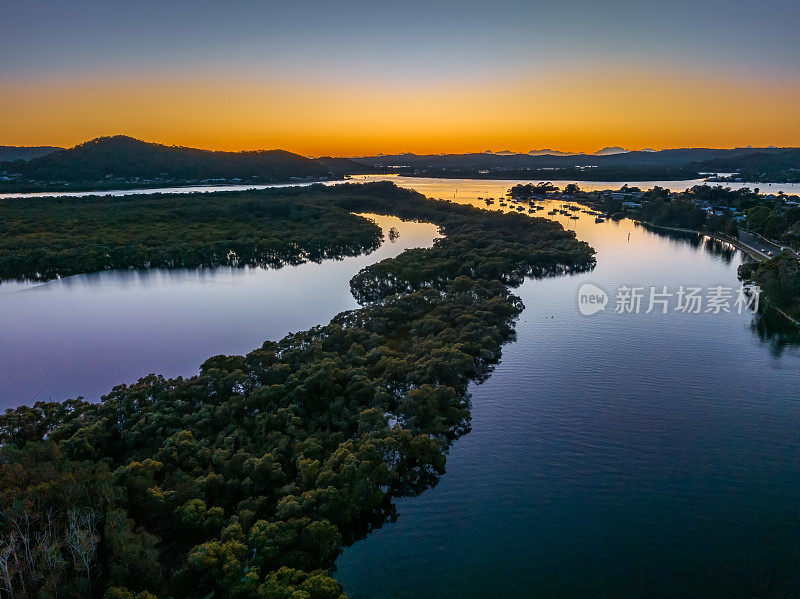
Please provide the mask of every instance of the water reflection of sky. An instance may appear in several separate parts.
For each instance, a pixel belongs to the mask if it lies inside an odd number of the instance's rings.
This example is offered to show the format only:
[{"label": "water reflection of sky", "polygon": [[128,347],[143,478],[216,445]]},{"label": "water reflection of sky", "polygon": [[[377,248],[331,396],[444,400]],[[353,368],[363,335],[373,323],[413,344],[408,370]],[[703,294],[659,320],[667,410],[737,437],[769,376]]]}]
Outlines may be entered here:
[{"label": "water reflection of sky", "polygon": [[[482,197],[500,197],[515,183],[537,183],[537,180],[491,180],[443,179],[386,175],[360,175],[352,177],[351,182],[363,182],[385,180],[393,181],[400,186],[414,188],[430,197],[470,201]],[[308,186],[312,183],[289,183],[287,184],[245,185],[197,185],[193,186],[97,191],[41,192],[29,193],[0,193],[0,199],[9,198],[38,197],[81,197],[111,195],[115,197],[156,193],[183,194],[190,193],[210,193],[224,191],[240,191],[259,189]],[[596,181],[552,180],[554,184],[562,188],[569,183],[575,183],[586,191],[594,191],[619,188],[626,184],[646,189],[658,186],[675,191],[682,191],[696,185],[707,184],[701,179],[672,181],[618,181],[614,182]],[[786,194],[800,194],[800,183],[732,183],[707,183],[738,189],[746,187],[753,189],[758,188],[761,193],[777,193],[782,191]],[[329,181],[325,185],[334,185],[342,183],[342,181]]]},{"label": "water reflection of sky", "polygon": [[386,232],[394,225],[401,235],[393,243],[386,238],[382,246],[371,254],[272,270],[257,268],[225,268],[184,270],[113,271],[74,276],[42,284],[3,283],[0,290],[0,408],[40,400],[60,400],[81,395],[94,400],[120,382],[130,383],[151,372],[174,376],[195,374],[202,360],[217,354],[241,354],[256,348],[266,339],[279,339],[287,333],[326,323],[338,312],[358,307],[349,291],[349,279],[364,266],[398,254],[408,247],[427,247],[438,234],[434,225],[401,221],[395,217],[371,216]]}]

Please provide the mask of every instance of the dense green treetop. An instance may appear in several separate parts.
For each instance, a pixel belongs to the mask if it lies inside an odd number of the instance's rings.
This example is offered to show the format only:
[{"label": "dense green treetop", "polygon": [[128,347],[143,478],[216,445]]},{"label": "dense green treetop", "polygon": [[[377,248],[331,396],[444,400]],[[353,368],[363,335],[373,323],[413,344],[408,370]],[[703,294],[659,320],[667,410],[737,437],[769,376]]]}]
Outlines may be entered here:
[{"label": "dense green treetop", "polygon": [[230,265],[257,265],[273,267],[361,253],[378,247],[381,234],[379,226],[331,204],[331,194],[320,186],[311,191],[290,188],[258,192],[234,192],[221,194],[149,195],[120,197],[46,198],[27,198],[0,200],[0,279],[45,279],[98,270],[156,267],[188,267]]},{"label": "dense green treetop", "polygon": [[739,276],[743,279],[755,283],[761,288],[763,296],[769,304],[774,306],[785,312],[795,319],[800,321],[800,262],[796,257],[787,251],[771,259],[760,262],[755,261],[742,264],[739,268]]}]

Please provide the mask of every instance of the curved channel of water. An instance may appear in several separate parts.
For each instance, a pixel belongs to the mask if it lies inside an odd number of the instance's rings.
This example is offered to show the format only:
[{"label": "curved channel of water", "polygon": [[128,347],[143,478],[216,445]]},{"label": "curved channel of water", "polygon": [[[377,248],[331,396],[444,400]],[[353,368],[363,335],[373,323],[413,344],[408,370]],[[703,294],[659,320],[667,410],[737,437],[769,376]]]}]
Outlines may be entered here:
[{"label": "curved channel of water", "polygon": [[[280,339],[289,332],[303,330],[330,320],[336,313],[358,307],[349,290],[349,279],[363,267],[415,247],[429,247],[439,234],[435,225],[403,221],[394,217],[367,215],[382,227],[385,239],[380,248],[370,254],[280,268],[155,269],[144,271],[113,271],[73,276],[42,284],[2,283],[0,292],[0,409],[46,400],[83,396],[94,401],[120,383],[132,383],[151,372],[170,376],[186,376],[196,374],[201,363],[212,355],[245,353],[260,346],[267,339]],[[387,238],[391,226],[400,232],[395,242]]]}]

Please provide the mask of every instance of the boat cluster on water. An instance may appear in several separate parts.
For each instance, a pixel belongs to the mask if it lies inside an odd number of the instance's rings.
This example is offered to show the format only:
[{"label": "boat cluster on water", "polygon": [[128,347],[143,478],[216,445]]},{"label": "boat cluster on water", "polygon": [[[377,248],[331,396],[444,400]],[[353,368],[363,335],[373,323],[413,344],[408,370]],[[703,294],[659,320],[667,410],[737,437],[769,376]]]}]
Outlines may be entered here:
[{"label": "boat cluster on water", "polygon": [[[564,204],[562,208],[554,208],[546,213],[551,216],[561,214],[573,220],[577,220],[581,217],[576,213],[582,212],[595,217],[595,223],[601,223],[606,221],[603,213],[576,205],[568,204]],[[521,199],[510,196],[508,197],[499,198],[498,202],[500,207],[511,207],[519,212],[524,212],[528,205],[527,212],[532,214],[546,209],[542,206],[537,204],[536,201],[543,198],[531,198]],[[489,197],[485,198],[480,197],[476,198],[485,202],[488,207],[495,203],[495,198]]]},{"label": "boat cluster on water", "polygon": [[[544,207],[537,205],[533,199],[522,200],[514,197],[505,197],[499,199],[499,206],[504,207],[510,206],[519,212],[524,212],[527,204],[527,211],[530,213],[534,213],[541,210],[544,210]],[[490,197],[484,198],[479,196],[477,200],[483,200],[488,207],[495,203],[495,199]]]},{"label": "boat cluster on water", "polygon": [[603,213],[586,208],[582,208],[581,206],[566,204],[563,209],[554,209],[548,214],[555,214],[560,213],[567,216],[571,219],[576,220],[580,217],[575,213],[581,212],[595,217],[595,222],[598,223],[606,222]]}]

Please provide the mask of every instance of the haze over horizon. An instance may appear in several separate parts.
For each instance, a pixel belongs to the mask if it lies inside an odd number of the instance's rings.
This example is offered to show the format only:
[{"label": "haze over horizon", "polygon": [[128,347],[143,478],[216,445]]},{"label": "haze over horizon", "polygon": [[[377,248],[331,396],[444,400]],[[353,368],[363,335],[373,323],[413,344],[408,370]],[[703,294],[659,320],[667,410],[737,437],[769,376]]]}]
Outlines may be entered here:
[{"label": "haze over horizon", "polygon": [[453,153],[507,150],[524,153],[539,148],[591,153],[610,145],[629,149],[695,147],[800,146],[800,37],[796,32],[800,6],[787,0],[754,4],[746,2],[605,3],[601,10],[590,2],[435,2],[380,6],[359,1],[298,3],[290,6],[239,1],[223,5],[204,0],[192,3],[146,1],[124,6],[92,0],[76,5],[34,0],[18,7],[0,25],[0,145],[74,145],[95,137],[120,133],[159,143],[227,150],[282,148],[305,155],[368,155],[380,153]]}]

